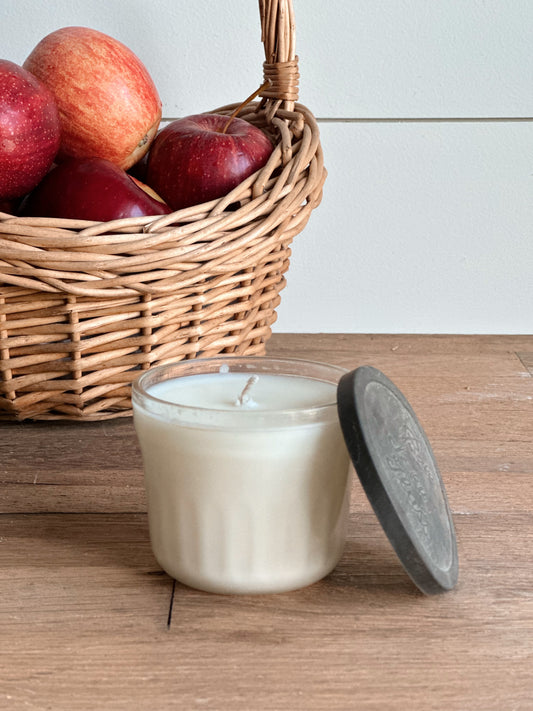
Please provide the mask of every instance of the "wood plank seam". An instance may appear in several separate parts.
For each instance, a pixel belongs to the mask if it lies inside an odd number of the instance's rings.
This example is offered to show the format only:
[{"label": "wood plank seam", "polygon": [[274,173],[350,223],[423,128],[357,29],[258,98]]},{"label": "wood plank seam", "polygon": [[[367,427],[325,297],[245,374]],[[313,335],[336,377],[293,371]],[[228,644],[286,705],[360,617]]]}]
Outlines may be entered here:
[{"label": "wood plank seam", "polygon": [[531,376],[533,376],[533,353],[525,352],[515,352],[515,354],[523,366],[524,366]]},{"label": "wood plank seam", "polygon": [[174,602],[176,585],[176,580],[172,580],[172,586],[169,607],[167,619],[167,630],[170,630],[172,622],[172,618]]}]

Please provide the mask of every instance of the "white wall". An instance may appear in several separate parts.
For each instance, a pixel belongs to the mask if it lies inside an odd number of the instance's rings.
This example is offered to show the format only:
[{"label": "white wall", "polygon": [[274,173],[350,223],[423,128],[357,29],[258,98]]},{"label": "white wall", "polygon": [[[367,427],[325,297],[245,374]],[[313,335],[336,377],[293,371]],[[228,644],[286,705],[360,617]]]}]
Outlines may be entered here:
[{"label": "white wall", "polygon": [[[294,244],[292,261],[275,330],[282,331],[533,333],[533,0],[383,0],[294,0],[301,76],[300,99],[319,117],[328,173],[323,202]],[[1,11],[2,57],[21,63],[41,37],[62,25],[87,25],[108,33],[130,46],[146,64],[160,90],[166,119],[206,110],[243,98],[260,84],[263,57],[256,0],[69,0],[45,3],[34,0],[3,1]]]}]

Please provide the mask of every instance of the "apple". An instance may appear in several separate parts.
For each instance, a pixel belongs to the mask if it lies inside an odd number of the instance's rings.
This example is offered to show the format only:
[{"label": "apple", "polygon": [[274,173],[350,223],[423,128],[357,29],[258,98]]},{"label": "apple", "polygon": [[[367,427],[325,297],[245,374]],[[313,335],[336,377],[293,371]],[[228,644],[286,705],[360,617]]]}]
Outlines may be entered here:
[{"label": "apple", "polygon": [[61,163],[52,169],[26,199],[21,209],[21,214],[25,216],[35,216],[80,219],[102,222],[122,218],[168,214],[172,211],[158,196],[154,197],[141,187],[140,181],[136,181],[123,170],[109,161],[99,158],[71,158]]},{"label": "apple", "polygon": [[222,115],[205,113],[191,116],[173,121],[160,131],[150,147],[146,182],[175,210],[206,202],[224,196],[245,179],[265,165],[273,150],[273,145],[265,133],[245,120]]},{"label": "apple", "polygon": [[156,201],[166,205],[164,201],[151,187],[144,183],[138,178],[132,175],[128,174],[132,181],[137,185]]},{"label": "apple", "polygon": [[98,157],[107,159],[125,169],[137,162],[147,150],[158,129],[161,117],[161,101],[156,88],[145,66],[131,50],[119,41],[99,31],[83,27],[64,27],[49,34],[41,40],[26,59],[23,66],[48,86],[56,98],[61,118],[62,136],[59,160],[69,157]]},{"label": "apple", "polygon": [[60,124],[58,110],[54,98],[49,89],[30,73],[18,65],[8,60],[0,60],[0,200],[9,200],[22,196],[33,188],[47,172],[52,164],[60,145]]}]

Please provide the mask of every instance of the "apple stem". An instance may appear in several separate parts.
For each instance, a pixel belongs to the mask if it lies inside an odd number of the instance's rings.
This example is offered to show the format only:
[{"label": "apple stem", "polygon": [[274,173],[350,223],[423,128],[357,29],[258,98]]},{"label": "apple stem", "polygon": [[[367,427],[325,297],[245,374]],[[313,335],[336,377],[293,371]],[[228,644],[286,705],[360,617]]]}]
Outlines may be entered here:
[{"label": "apple stem", "polygon": [[254,92],[241,103],[237,108],[231,115],[228,120],[221,132],[221,133],[225,134],[234,118],[240,113],[242,109],[254,99],[271,84],[271,80],[267,80]]}]

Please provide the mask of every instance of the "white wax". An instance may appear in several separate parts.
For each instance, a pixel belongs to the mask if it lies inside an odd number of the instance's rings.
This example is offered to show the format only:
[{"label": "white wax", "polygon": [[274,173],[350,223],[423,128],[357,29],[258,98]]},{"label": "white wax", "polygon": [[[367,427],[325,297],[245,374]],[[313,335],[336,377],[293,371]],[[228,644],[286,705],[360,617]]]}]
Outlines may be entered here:
[{"label": "white wax", "polygon": [[[336,415],[334,384],[306,378],[260,373],[249,393],[251,399],[242,406],[235,403],[252,374],[218,373],[202,375],[192,375],[158,383],[149,389],[149,395],[179,406],[150,401],[145,407],[134,400],[134,417],[144,462],[151,541],[158,562],[171,575],[187,585],[214,592],[277,592],[298,588],[318,580],[332,570],[342,554],[350,485],[348,457]],[[318,414],[289,417],[282,411],[318,407]]]},{"label": "white wax", "polygon": [[[236,373],[224,373],[224,372],[192,375],[160,382],[150,387],[149,394],[164,401],[184,406],[234,411],[239,407],[245,407],[249,409],[270,410],[302,409],[336,403],[336,384],[297,376],[283,375]],[[251,386],[249,393],[250,399],[243,405],[238,405],[237,400],[250,378],[255,376],[256,380]]]}]

